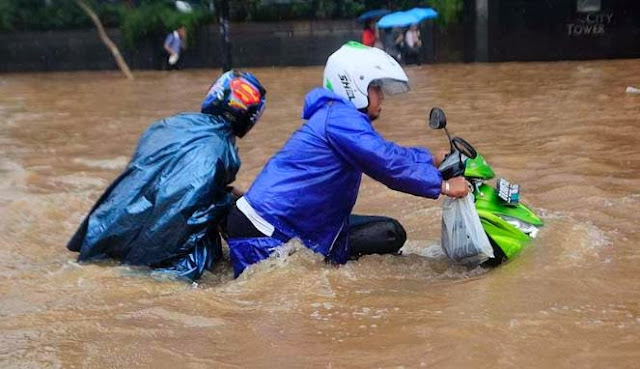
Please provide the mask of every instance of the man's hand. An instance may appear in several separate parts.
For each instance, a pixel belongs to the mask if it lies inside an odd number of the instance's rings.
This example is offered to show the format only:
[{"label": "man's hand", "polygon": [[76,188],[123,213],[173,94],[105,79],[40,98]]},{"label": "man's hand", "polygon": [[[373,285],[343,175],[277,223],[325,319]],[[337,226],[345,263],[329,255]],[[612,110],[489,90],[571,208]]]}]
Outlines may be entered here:
[{"label": "man's hand", "polygon": [[440,168],[439,167],[444,160],[446,155],[449,154],[449,151],[442,149],[439,149],[434,157],[434,164],[436,168]]},{"label": "man's hand", "polygon": [[441,189],[441,193],[450,197],[458,198],[463,197],[467,195],[469,190],[468,183],[464,177],[458,176],[445,181],[443,179]]}]

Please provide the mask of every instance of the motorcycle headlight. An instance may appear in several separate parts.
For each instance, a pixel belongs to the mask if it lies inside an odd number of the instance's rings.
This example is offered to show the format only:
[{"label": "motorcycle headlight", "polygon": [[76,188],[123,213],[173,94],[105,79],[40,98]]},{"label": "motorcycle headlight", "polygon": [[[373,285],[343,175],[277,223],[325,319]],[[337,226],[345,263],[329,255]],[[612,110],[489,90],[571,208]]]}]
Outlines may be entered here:
[{"label": "motorcycle headlight", "polygon": [[523,221],[519,219],[508,216],[502,215],[497,215],[502,219],[508,223],[529,236],[529,237],[534,238],[536,237],[539,229],[535,226],[529,223]]}]

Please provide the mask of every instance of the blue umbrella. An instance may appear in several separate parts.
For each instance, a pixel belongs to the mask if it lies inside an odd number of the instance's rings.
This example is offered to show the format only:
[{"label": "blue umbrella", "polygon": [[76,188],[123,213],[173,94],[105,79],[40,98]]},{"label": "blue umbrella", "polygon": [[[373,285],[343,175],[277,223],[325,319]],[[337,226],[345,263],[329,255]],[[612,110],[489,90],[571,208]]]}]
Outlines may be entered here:
[{"label": "blue umbrella", "polygon": [[384,16],[379,20],[377,24],[378,28],[404,27],[419,23],[421,20],[418,16],[408,11],[401,11],[399,12],[395,12]]},{"label": "blue umbrella", "polygon": [[377,9],[375,10],[371,10],[364,13],[360,15],[357,19],[358,22],[364,22],[371,19],[383,16],[389,13],[390,13],[390,11],[386,9]]},{"label": "blue umbrella", "polygon": [[414,8],[406,12],[413,14],[422,21],[423,20],[429,19],[433,19],[438,17],[438,14],[434,9],[430,8]]}]

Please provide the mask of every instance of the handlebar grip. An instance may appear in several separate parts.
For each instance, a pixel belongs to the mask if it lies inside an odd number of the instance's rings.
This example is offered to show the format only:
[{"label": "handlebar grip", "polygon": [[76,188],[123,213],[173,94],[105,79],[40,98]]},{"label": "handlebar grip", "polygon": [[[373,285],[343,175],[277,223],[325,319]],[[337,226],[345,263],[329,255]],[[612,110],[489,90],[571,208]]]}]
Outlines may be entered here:
[{"label": "handlebar grip", "polygon": [[446,155],[442,163],[439,168],[438,168],[444,180],[463,175],[465,170],[465,166],[463,162],[460,161],[460,157],[457,151],[454,151],[447,155]]},{"label": "handlebar grip", "polygon": [[454,166],[443,169],[440,169],[440,172],[444,180],[447,180],[455,177],[462,176],[464,173],[464,167],[460,168],[461,167],[452,167]]}]

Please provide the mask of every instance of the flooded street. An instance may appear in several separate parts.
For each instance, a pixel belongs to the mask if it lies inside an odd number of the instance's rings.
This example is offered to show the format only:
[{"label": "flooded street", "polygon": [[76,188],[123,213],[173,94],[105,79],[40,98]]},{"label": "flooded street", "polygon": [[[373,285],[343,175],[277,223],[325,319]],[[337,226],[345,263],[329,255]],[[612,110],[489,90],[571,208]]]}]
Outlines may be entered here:
[{"label": "flooded street", "polygon": [[[440,250],[441,202],[395,192],[365,177],[355,211],[396,217],[407,229],[408,241],[402,256],[368,256],[340,267],[327,266],[320,257],[304,249],[253,267],[235,281],[228,259],[195,285],[163,279],[143,268],[75,263],[77,254],[67,251],[65,244],[104,188],[123,170],[142,131],[154,120],[177,112],[198,110],[201,99],[219,70],[192,70],[174,73],[138,72],[133,83],[112,72],[0,75],[0,367],[5,368],[399,368],[435,367],[442,368],[638,368],[640,353],[640,96],[624,93],[628,85],[640,85],[640,59],[579,62],[435,65],[406,68],[413,89],[409,94],[386,98],[381,118],[375,124],[385,137],[401,144],[439,149],[449,145],[443,132],[429,130],[425,120],[432,105],[447,111],[449,131],[470,141],[499,175],[522,185],[522,199],[546,221],[536,240],[516,259],[490,272],[450,266]],[[238,143],[243,164],[236,183],[245,190],[269,158],[299,125],[304,93],[321,82],[322,67],[252,69],[268,89],[266,114],[253,131]]]}]

